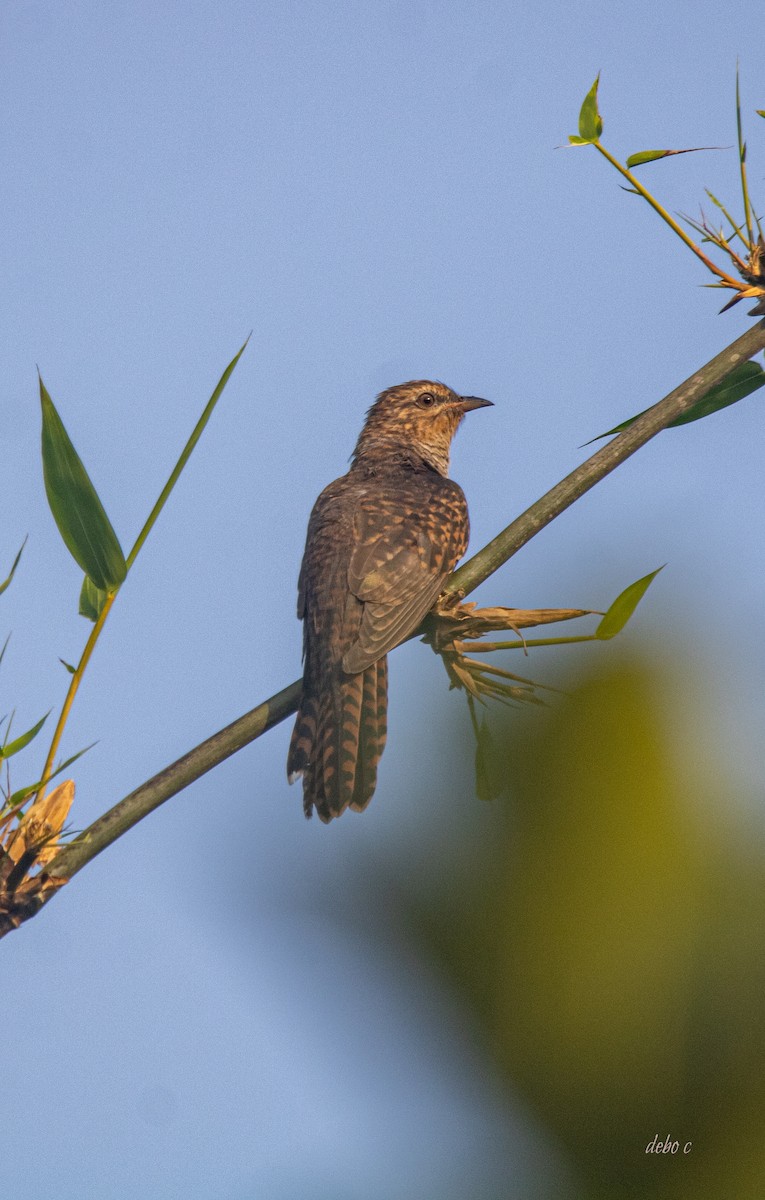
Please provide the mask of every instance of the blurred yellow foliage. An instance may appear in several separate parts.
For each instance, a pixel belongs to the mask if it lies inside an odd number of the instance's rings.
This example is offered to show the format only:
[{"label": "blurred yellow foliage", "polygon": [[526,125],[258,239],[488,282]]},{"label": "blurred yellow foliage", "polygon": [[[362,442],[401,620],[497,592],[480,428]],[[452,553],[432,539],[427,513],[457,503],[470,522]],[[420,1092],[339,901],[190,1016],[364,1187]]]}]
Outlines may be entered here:
[{"label": "blurred yellow foliage", "polygon": [[[765,1190],[765,844],[744,831],[734,765],[720,759],[702,794],[687,768],[689,747],[678,753],[666,679],[636,659],[612,665],[609,670],[592,676],[542,714],[491,714],[492,734],[481,747],[482,770],[500,796],[478,843],[461,827],[410,885],[411,923],[420,930],[424,948],[464,995],[512,1090],[522,1093],[559,1144],[564,1145],[585,1189],[578,1197],[644,1197],[648,1200],[757,1200]],[[678,1148],[658,1153],[645,1152],[656,1136]],[[708,763],[711,747],[699,745],[699,759]]]}]

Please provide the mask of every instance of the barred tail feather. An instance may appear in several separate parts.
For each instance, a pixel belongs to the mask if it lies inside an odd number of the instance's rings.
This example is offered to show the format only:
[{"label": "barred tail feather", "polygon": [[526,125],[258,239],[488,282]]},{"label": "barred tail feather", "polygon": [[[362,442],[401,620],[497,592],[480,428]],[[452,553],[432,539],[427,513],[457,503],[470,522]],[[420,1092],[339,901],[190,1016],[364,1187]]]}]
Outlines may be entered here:
[{"label": "barred tail feather", "polygon": [[314,804],[321,820],[326,822],[339,815],[348,807],[353,795],[358,750],[362,692],[362,676],[343,676],[324,691],[320,700],[315,759],[311,776],[304,784],[304,799],[307,813]]},{"label": "barred tail feather", "polygon": [[316,690],[306,690],[302,698],[291,740],[287,766],[290,783],[302,775],[305,813],[310,818],[314,809],[325,824],[350,807],[360,812],[369,802],[375,790],[378,764],[385,744],[387,715],[387,662],[384,658],[359,674],[350,676],[344,674]]},{"label": "barred tail feather", "polygon": [[361,811],[366,807],[375,791],[378,764],[385,745],[387,729],[387,659],[384,657],[363,672],[363,695],[358,754],[353,798],[350,805],[355,811]]},{"label": "barred tail feather", "polygon": [[290,785],[308,771],[313,755],[313,749],[316,737],[318,717],[317,696],[308,692],[304,689],[291,738],[287,762],[287,772]]}]

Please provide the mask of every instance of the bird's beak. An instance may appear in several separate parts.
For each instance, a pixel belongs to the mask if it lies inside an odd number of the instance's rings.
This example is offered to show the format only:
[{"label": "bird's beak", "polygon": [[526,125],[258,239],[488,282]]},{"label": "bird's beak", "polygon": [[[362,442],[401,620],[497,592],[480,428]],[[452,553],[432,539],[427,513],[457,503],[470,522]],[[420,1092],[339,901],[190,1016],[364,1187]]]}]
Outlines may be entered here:
[{"label": "bird's beak", "polygon": [[478,397],[470,396],[461,396],[458,401],[458,406],[464,412],[490,406],[493,406],[493,402],[489,400]]}]

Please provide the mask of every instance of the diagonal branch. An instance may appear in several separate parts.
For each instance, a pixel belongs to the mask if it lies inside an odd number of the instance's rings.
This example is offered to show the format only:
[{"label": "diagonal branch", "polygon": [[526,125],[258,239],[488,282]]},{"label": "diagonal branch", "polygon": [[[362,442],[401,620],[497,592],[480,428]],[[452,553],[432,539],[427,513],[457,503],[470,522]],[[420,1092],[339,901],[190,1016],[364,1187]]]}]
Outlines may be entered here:
[{"label": "diagonal branch", "polygon": [[471,559],[456,570],[447,582],[446,590],[468,594],[483,582],[543,528],[680,415],[686,412],[737,367],[765,349],[765,320],[759,322],[641,416],[546,493],[508,526]]},{"label": "diagonal branch", "polygon": [[[739,365],[765,349],[765,320],[759,322],[552,488],[450,577],[445,590],[463,596],[472,592],[537,533],[664,428],[689,409]],[[296,710],[300,693],[300,681],[296,681],[187,753],[115,805],[58,854],[47,867],[46,877],[54,881],[66,880],[155,808]]]},{"label": "diagonal branch", "polygon": [[55,878],[70,878],[94,857],[161,804],[296,711],[301,693],[301,680],[297,680],[204,741],[140,786],[100,817],[62,850],[50,864],[46,873]]}]

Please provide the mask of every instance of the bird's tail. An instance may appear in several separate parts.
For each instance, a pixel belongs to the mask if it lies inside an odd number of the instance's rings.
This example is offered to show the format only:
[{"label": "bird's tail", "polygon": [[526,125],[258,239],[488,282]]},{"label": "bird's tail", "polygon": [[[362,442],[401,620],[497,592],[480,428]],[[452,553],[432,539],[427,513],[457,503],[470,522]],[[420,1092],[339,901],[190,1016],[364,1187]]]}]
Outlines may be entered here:
[{"label": "bird's tail", "polygon": [[349,807],[360,812],[369,802],[375,790],[378,764],[385,745],[387,730],[387,660],[383,658],[358,674],[348,675],[338,669],[336,677],[331,680],[313,680],[311,672],[306,671],[303,693],[291,741],[287,766],[290,782],[302,775],[306,816],[310,817],[314,808],[325,824]]}]

